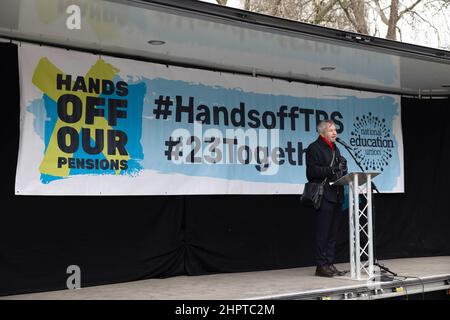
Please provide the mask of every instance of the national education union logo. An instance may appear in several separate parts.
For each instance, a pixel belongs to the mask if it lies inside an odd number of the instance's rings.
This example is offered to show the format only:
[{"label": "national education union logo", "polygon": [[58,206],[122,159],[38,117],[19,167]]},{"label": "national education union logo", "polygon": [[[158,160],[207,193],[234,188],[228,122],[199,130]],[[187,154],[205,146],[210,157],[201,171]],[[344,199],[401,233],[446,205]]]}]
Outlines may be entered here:
[{"label": "national education union logo", "polygon": [[356,121],[353,124],[353,129],[350,134],[350,145],[354,148],[356,157],[365,170],[383,171],[385,167],[389,164],[394,148],[394,141],[391,135],[391,130],[386,125],[385,118],[381,119],[370,112],[368,114],[361,117],[355,117]]}]

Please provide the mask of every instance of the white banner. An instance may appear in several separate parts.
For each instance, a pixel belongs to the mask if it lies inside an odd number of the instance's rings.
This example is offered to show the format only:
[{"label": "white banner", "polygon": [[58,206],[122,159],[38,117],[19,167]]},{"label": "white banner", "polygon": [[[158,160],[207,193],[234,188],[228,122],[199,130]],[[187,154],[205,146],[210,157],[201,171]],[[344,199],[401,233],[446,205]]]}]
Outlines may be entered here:
[{"label": "white banner", "polygon": [[[317,137],[315,129],[318,122],[324,119],[335,120],[339,136],[350,144],[365,170],[382,172],[374,181],[382,192],[404,192],[403,150],[400,97],[325,87],[161,65],[32,45],[23,44],[19,49],[21,89],[21,134],[16,181],[16,194],[29,195],[153,195],[176,194],[300,194],[306,181],[305,150]],[[348,159],[349,171],[360,171],[347,151],[341,149],[341,153]]]}]

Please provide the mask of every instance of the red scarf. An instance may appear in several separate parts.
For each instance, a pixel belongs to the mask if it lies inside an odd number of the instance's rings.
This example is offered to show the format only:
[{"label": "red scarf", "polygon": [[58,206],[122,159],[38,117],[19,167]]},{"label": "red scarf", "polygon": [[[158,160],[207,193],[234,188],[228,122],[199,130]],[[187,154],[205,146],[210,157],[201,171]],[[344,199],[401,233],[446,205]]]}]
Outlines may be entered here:
[{"label": "red scarf", "polygon": [[329,146],[332,151],[334,150],[334,144],[327,140],[324,136],[320,135],[318,136]]}]

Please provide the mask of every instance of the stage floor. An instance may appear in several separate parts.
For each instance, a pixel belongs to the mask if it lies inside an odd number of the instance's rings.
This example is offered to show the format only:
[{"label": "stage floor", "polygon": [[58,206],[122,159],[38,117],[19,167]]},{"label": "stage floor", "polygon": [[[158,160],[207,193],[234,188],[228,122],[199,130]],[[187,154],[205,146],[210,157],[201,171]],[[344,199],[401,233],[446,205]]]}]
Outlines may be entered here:
[{"label": "stage floor", "polygon": [[[450,289],[450,255],[439,257],[429,257],[386,260],[379,261],[399,276],[394,281],[384,282],[353,281],[344,277],[336,278],[323,278],[314,276],[315,267],[309,267],[239,273],[227,273],[199,276],[181,276],[164,279],[153,279],[83,288],[75,290],[64,290],[0,297],[0,299],[53,299],[57,300],[86,299],[138,299],[199,300],[274,299],[378,299],[401,295],[440,290]],[[338,269],[349,270],[349,264],[337,264]]]}]

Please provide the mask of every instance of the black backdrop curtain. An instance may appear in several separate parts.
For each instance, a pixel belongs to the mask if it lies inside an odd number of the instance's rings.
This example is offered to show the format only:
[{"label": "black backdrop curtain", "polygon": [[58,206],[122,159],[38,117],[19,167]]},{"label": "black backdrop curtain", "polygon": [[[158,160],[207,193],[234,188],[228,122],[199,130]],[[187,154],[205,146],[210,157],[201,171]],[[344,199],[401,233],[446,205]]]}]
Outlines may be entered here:
[{"label": "black backdrop curtain", "polygon": [[[87,286],[157,277],[260,270],[308,266],[313,265],[314,223],[314,211],[301,207],[298,195],[255,196],[251,195],[98,197],[64,197],[14,196],[14,187],[19,135],[19,89],[17,47],[12,44],[0,44],[1,59],[2,121],[1,131],[2,139],[1,166],[2,170],[0,228],[0,295],[60,289],[66,289],[66,270],[69,265],[78,265],[81,269],[81,286]],[[449,178],[450,100],[428,100],[402,99],[402,118],[404,141],[405,175],[406,194],[384,194],[376,197],[376,229],[377,255],[379,259],[441,255],[450,255],[450,211],[447,207],[447,182]],[[337,246],[337,262],[348,261],[348,225],[346,215],[342,214],[341,228]]]}]

